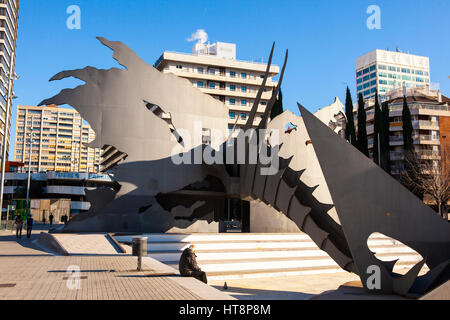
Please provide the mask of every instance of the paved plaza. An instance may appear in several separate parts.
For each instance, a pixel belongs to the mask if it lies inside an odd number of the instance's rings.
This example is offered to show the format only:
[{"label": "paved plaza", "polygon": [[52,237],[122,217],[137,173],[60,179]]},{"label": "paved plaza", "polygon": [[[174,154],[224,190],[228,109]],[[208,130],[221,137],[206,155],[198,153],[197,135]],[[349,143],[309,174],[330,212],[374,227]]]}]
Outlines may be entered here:
[{"label": "paved plaza", "polygon": [[[7,231],[0,231],[0,299],[34,300],[36,299],[49,300],[195,300],[210,299],[227,300],[233,298],[195,279],[180,277],[175,270],[151,258],[143,258],[143,271],[137,271],[137,258],[126,254],[115,253],[103,254],[94,254],[92,245],[87,247],[88,253],[84,254],[80,252],[69,256],[58,256],[38,245],[36,241],[39,233],[46,230],[45,226],[37,226],[29,240],[23,235],[21,240],[17,241],[14,233]],[[81,237],[85,242],[89,239],[97,241],[102,240],[102,236]],[[70,244],[75,237],[81,238],[77,235],[73,235],[70,241],[70,235],[64,235],[64,240]],[[73,245],[72,248],[82,251],[79,247]],[[106,251],[104,246],[100,251]]]}]

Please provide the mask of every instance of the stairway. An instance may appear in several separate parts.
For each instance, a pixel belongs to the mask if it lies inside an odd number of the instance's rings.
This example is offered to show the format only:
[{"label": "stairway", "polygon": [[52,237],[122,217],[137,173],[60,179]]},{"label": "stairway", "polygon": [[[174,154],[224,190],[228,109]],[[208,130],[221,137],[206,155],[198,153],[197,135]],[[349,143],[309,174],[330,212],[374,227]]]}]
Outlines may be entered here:
[{"label": "stairway", "polygon": [[[206,234],[199,233],[195,234],[144,234],[148,239],[148,256],[160,261],[178,270],[178,262],[182,251],[191,244],[195,244],[198,264],[207,274],[210,280],[229,280],[234,279],[268,277],[326,273],[345,272],[325,251],[319,249],[307,234],[301,233],[275,234],[229,233]],[[380,234],[369,239],[369,246],[376,251],[378,258],[385,261],[399,259],[393,271],[403,273],[422,259],[419,255],[409,248]],[[130,244],[133,236],[115,236],[117,241]]]}]

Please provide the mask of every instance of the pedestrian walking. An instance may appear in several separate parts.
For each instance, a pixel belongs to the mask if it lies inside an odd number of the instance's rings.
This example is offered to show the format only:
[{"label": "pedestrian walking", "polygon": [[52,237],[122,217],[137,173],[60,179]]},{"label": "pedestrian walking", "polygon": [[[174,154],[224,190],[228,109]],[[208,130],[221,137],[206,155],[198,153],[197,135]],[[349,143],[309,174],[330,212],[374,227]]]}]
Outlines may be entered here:
[{"label": "pedestrian walking", "polygon": [[27,238],[30,238],[31,236],[33,224],[33,219],[31,215],[28,215],[27,217],[26,226],[27,224],[26,230],[27,228]]},{"label": "pedestrian walking", "polygon": [[49,215],[50,226],[52,226],[54,217],[52,213]]},{"label": "pedestrian walking", "polygon": [[21,215],[17,215],[15,219],[16,231],[16,237],[18,240],[20,236],[20,240],[21,239],[23,224],[24,224],[24,220]]}]

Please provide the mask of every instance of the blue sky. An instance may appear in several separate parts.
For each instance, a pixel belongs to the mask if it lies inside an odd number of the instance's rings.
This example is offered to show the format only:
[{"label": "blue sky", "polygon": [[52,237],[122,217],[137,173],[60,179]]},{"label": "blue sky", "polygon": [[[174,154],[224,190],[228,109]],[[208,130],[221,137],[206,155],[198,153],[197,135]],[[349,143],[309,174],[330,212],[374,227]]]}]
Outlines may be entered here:
[{"label": "blue sky", "polygon": [[[345,88],[348,83],[355,101],[355,58],[376,48],[393,50],[398,46],[402,51],[430,57],[431,82],[440,84],[441,91],[446,95],[450,95],[450,18],[450,0],[347,1],[212,1],[96,0],[21,0],[20,4],[16,72],[21,78],[15,82],[15,92],[18,97],[14,102],[12,124],[16,121],[16,105],[34,105],[68,87],[73,87],[81,82],[70,79],[51,83],[47,80],[61,70],[84,67],[88,65],[103,68],[116,66],[109,49],[101,45],[94,37],[99,36],[123,42],[134,50],[148,63],[153,64],[164,50],[184,52],[191,52],[193,43],[186,40],[198,29],[203,29],[208,33],[210,42],[219,41],[237,43],[237,59],[260,61],[262,56],[266,61],[273,40],[277,42],[273,62],[281,66],[285,48],[289,49],[289,58],[282,87],[284,107],[298,113],[296,102],[300,102],[312,111],[332,103],[335,96],[345,101]],[[66,26],[67,15],[66,10],[69,5],[78,5],[81,10],[81,30],[69,30]],[[369,5],[378,5],[381,10],[381,30],[369,30],[365,24],[369,15],[365,12]],[[10,151],[12,156],[14,136],[13,124]]]}]

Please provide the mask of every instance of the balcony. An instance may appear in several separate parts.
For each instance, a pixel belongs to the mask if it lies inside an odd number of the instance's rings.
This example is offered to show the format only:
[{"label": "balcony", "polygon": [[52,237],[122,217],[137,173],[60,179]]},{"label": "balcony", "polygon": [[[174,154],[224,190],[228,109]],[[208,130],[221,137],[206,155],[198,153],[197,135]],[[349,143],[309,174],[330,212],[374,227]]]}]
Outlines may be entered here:
[{"label": "balcony", "polygon": [[404,158],[404,152],[402,151],[391,151],[390,154],[390,160],[403,160]]},{"label": "balcony", "polygon": [[51,194],[56,194],[75,195],[85,195],[85,189],[96,189],[94,188],[89,188],[81,186],[48,186],[44,188],[44,193]]},{"label": "balcony", "polygon": [[70,209],[77,210],[84,210],[86,211],[90,209],[91,205],[91,203],[90,202],[76,201],[71,201],[70,208]]}]

